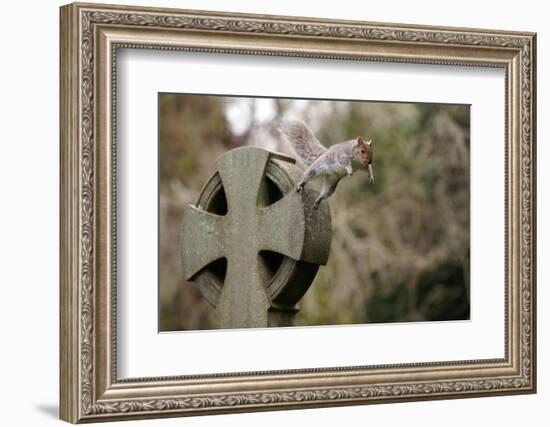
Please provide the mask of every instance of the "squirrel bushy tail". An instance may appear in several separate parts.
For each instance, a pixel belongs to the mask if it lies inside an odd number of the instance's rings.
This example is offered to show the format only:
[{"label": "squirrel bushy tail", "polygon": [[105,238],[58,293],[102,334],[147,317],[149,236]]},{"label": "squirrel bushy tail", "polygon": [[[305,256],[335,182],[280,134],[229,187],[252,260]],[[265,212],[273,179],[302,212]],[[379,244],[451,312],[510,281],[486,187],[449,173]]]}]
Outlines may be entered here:
[{"label": "squirrel bushy tail", "polygon": [[310,166],[316,159],[326,152],[326,148],[319,142],[310,128],[304,123],[298,120],[286,120],[281,123],[280,131],[285,140],[289,143],[296,153],[300,161],[306,167]]}]

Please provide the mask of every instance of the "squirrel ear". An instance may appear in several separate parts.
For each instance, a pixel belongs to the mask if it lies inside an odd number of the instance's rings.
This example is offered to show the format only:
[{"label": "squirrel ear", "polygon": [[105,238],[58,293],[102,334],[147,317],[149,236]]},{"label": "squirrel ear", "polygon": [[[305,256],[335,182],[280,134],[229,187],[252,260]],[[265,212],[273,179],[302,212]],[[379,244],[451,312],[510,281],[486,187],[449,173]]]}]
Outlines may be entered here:
[{"label": "squirrel ear", "polygon": [[372,140],[368,140],[367,143],[369,145],[371,145],[373,141]]},{"label": "squirrel ear", "polygon": [[364,144],[364,141],[362,137],[360,135],[357,139],[357,145],[360,146]]}]

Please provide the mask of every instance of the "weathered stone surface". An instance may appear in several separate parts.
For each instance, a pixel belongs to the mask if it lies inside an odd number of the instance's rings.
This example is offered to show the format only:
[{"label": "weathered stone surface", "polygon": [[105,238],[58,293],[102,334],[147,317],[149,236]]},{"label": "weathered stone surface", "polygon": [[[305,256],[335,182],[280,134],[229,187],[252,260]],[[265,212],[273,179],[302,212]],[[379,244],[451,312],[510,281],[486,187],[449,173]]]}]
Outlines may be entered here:
[{"label": "weathered stone surface", "polygon": [[181,232],[182,262],[184,276],[197,282],[208,301],[216,306],[219,328],[230,328],[285,326],[291,324],[296,310],[295,305],[311,284],[320,264],[325,264],[329,256],[331,233],[330,212],[326,203],[317,210],[312,208],[315,195],[312,189],[299,194],[293,189],[303,174],[291,158],[254,147],[245,147],[229,151],[218,160],[218,170],[203,187],[197,205],[185,208]]}]

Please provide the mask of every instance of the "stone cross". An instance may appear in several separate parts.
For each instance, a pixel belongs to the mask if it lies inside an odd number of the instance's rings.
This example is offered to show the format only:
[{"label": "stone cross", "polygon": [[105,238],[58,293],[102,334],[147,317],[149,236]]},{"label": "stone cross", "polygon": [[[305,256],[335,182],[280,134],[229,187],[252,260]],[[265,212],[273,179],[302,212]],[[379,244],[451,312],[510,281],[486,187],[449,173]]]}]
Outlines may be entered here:
[{"label": "stone cross", "polygon": [[202,293],[216,308],[219,328],[231,328],[282,326],[292,324],[297,303],[312,282],[320,264],[325,264],[328,258],[331,235],[330,212],[326,204],[315,210],[312,205],[316,195],[313,189],[300,194],[293,190],[302,174],[292,158],[253,147],[244,147],[229,151],[217,160],[217,171],[204,186],[198,204],[188,206],[184,211],[181,233],[182,265],[185,279],[199,281]]}]

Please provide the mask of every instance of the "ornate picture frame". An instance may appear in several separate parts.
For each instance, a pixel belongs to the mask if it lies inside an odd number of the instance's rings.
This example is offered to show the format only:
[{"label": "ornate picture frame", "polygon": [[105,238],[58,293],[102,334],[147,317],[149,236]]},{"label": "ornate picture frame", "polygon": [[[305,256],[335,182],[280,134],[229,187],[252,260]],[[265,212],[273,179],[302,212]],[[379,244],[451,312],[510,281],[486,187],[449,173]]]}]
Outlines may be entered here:
[{"label": "ornate picture frame", "polygon": [[[530,33],[329,20],[75,3],[61,7],[60,120],[61,153],[60,286],[60,418],[71,423],[298,408],[529,393],[536,392],[536,127],[536,34]],[[116,218],[116,61],[119,48],[165,50],[366,61],[496,67],[504,69],[506,76],[504,97],[506,107],[505,200],[505,342],[504,357],[499,359],[330,368],[171,377],[117,379],[116,290],[117,249]]]}]

